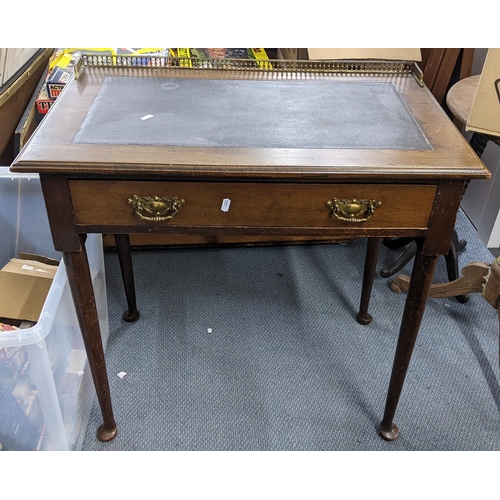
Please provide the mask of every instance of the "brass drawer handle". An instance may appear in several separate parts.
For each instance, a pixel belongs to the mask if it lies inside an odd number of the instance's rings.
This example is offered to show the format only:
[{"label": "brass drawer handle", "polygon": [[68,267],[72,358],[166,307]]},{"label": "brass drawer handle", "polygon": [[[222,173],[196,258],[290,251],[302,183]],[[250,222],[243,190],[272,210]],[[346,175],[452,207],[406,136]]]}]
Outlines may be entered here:
[{"label": "brass drawer handle", "polygon": [[326,205],[337,218],[344,221],[354,223],[363,222],[372,217],[376,209],[383,203],[375,198],[370,200],[358,200],[355,198],[351,200],[346,199],[340,200],[334,197],[331,201],[327,201]]},{"label": "brass drawer handle", "polygon": [[175,216],[181,206],[185,204],[185,200],[176,196],[173,198],[153,196],[155,197],[141,197],[134,195],[127,200],[127,204],[132,206],[139,217],[144,220],[154,222],[159,222],[171,219]]}]

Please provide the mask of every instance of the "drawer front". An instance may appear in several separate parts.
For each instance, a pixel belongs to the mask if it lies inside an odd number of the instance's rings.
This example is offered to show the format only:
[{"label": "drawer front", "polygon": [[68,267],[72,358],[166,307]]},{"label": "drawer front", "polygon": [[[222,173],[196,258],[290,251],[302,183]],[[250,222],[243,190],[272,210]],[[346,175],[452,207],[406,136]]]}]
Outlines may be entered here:
[{"label": "drawer front", "polygon": [[[127,181],[70,180],[69,184],[77,225],[89,226],[118,226],[143,227],[164,225],[182,227],[288,227],[318,228],[347,227],[411,229],[426,229],[436,191],[436,185],[368,184],[303,184],[196,182]],[[155,196],[165,200],[152,201]]]}]

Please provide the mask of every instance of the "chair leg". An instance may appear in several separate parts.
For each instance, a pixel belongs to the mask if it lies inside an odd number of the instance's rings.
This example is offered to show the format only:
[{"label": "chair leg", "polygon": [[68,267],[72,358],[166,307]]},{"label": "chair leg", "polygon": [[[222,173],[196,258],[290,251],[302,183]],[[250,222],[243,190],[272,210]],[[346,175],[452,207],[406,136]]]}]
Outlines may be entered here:
[{"label": "chair leg", "polygon": [[398,260],[395,261],[390,267],[384,268],[380,271],[380,275],[385,278],[395,275],[399,271],[409,262],[414,258],[417,250],[417,246],[414,240],[408,247]]},{"label": "chair leg", "polygon": [[397,238],[383,238],[383,242],[384,246],[390,249],[396,249],[405,246],[414,241],[414,238],[408,237],[401,237]]},{"label": "chair leg", "polygon": [[462,239],[461,241],[460,239],[459,241],[457,231],[456,233],[455,229],[452,235],[452,242],[455,247],[457,251],[457,252],[462,250],[466,247],[467,243],[467,241]]},{"label": "chair leg", "polygon": [[474,132],[471,137],[469,143],[472,148],[478,157],[481,158],[482,155],[489,141],[489,139],[485,138],[482,134],[475,132]]},{"label": "chair leg", "polygon": [[[458,238],[455,231],[453,234],[452,241],[450,245],[450,249],[447,255],[445,255],[445,259],[448,278],[449,282],[459,279],[460,275],[459,274],[458,257],[456,244],[454,240],[458,242]],[[456,296],[456,299],[461,303],[465,303],[469,300],[469,296],[466,294]]]}]

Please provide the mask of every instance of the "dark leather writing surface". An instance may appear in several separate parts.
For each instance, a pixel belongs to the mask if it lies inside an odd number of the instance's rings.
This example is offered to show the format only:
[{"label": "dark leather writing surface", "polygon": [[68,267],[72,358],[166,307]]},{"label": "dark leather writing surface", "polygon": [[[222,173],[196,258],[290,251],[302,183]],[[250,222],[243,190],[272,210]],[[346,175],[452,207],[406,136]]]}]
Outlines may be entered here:
[{"label": "dark leather writing surface", "polygon": [[389,82],[337,81],[258,81],[252,80],[139,78],[107,77],[73,142],[96,144],[129,144],[171,146],[191,146],[265,148],[431,149],[430,145],[393,84]]}]

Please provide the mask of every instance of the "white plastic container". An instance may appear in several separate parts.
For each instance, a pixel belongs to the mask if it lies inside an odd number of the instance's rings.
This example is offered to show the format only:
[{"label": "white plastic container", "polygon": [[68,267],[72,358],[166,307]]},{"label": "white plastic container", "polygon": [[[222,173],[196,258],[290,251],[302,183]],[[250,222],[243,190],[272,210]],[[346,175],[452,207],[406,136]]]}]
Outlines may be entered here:
[{"label": "white plastic container", "polygon": [[[39,321],[32,328],[0,333],[0,450],[80,450],[87,427],[95,392],[61,254],[54,250],[38,175],[26,175],[12,174],[7,167],[0,167],[0,268],[20,252],[35,253],[55,258],[61,261],[45,302]],[[102,239],[100,235],[89,235],[86,244],[98,310],[103,343],[106,347],[109,332]]]}]

